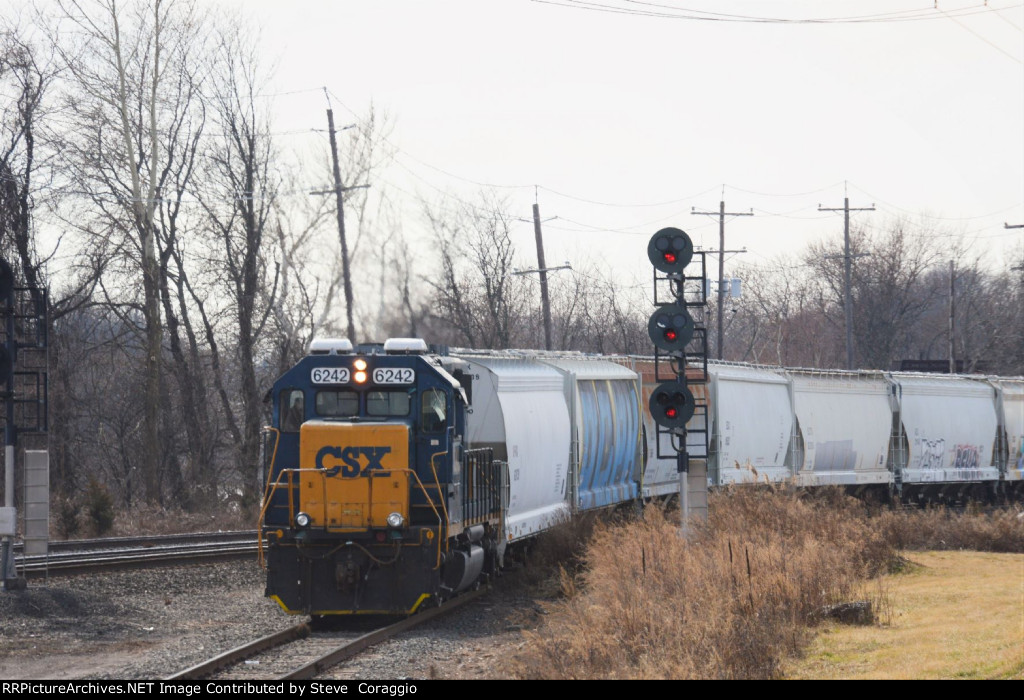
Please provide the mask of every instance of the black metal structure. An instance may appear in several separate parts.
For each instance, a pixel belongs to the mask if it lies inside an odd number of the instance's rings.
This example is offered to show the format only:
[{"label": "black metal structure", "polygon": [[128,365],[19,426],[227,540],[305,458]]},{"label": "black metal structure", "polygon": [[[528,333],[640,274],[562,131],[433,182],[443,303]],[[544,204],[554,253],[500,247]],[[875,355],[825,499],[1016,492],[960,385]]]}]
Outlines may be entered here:
[{"label": "black metal structure", "polygon": [[[689,456],[686,450],[688,432],[702,432],[706,455],[708,439],[706,402],[696,403],[686,385],[708,382],[707,326],[706,322],[707,300],[704,281],[706,277],[706,253],[694,250],[688,235],[680,229],[670,227],[657,231],[648,244],[648,256],[653,266],[653,296],[655,308],[649,323],[649,333],[655,346],[655,380],[660,383],[652,396],[651,414],[657,426],[659,437],[656,441],[659,458],[669,457],[661,453],[661,435],[669,434],[677,455],[679,472],[688,472]],[[704,417],[703,428],[686,429],[686,423],[695,415]]]},{"label": "black metal structure", "polygon": [[[3,317],[3,342],[0,346],[0,381],[4,385],[0,394],[3,398],[5,445],[5,486],[4,507],[14,513],[14,467],[15,451],[19,433],[44,433],[48,431],[47,387],[47,299],[45,291],[30,287],[18,286],[14,270],[6,260],[0,259],[0,313]],[[5,589],[23,588],[23,580],[16,576],[13,558],[12,538],[8,536],[4,540],[0,561],[1,575]]]}]

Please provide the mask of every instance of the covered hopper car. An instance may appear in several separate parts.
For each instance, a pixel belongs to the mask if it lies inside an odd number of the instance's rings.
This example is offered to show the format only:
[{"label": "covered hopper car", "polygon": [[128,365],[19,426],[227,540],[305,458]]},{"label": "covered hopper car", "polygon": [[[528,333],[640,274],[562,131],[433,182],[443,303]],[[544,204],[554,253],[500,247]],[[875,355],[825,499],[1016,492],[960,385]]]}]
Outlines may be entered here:
[{"label": "covered hopper car", "polygon": [[[307,355],[277,380],[270,391],[271,421],[264,433],[262,465],[261,557],[267,568],[267,592],[288,613],[314,615],[409,614],[474,587],[494,575],[517,548],[572,514],[671,497],[680,491],[675,456],[646,409],[656,378],[651,358],[593,356],[569,353],[461,351],[431,352],[422,339],[395,338],[377,346],[354,347],[347,339],[314,340]],[[691,385],[699,409],[688,424],[689,494],[693,513],[705,509],[707,487],[764,482],[877,490],[904,497],[981,496],[1020,489],[1024,470],[1024,379],[953,377],[900,373],[797,370],[711,362],[707,384]]]}]

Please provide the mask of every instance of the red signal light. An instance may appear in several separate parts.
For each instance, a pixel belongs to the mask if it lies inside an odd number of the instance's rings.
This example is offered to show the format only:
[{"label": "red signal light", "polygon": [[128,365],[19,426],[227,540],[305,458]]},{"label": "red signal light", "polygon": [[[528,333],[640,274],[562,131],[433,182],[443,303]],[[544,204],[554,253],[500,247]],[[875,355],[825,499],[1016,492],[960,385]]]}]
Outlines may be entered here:
[{"label": "red signal light", "polygon": [[675,429],[685,427],[687,421],[694,415],[695,401],[692,393],[686,385],[684,378],[664,382],[654,389],[649,400],[649,408],[651,417],[662,427]]},{"label": "red signal light", "polygon": [[670,352],[676,352],[683,351],[694,335],[695,323],[684,305],[678,303],[659,306],[652,315],[649,321],[648,330],[650,339],[659,349]]},{"label": "red signal light", "polygon": [[691,260],[694,254],[692,241],[684,231],[676,228],[668,227],[660,230],[653,236],[648,245],[648,257],[655,269],[664,274],[680,275]]}]

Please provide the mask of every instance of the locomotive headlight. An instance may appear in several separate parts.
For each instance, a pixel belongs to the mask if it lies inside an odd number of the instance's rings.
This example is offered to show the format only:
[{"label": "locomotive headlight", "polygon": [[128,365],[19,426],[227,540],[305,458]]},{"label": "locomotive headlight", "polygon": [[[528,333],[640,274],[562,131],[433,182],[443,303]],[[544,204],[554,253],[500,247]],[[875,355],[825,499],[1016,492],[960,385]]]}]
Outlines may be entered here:
[{"label": "locomotive headlight", "polygon": [[301,512],[296,515],[295,520],[296,525],[301,528],[308,527],[311,521],[310,516],[303,512]]},{"label": "locomotive headlight", "polygon": [[367,369],[367,362],[361,358],[357,358],[353,363],[353,367],[358,371],[363,371]]},{"label": "locomotive headlight", "polygon": [[404,522],[404,518],[399,512],[393,512],[389,514],[386,520],[389,527],[395,528],[399,528],[403,526]]},{"label": "locomotive headlight", "polygon": [[367,373],[364,371],[356,371],[353,376],[354,381],[359,384],[365,383],[367,378]]}]

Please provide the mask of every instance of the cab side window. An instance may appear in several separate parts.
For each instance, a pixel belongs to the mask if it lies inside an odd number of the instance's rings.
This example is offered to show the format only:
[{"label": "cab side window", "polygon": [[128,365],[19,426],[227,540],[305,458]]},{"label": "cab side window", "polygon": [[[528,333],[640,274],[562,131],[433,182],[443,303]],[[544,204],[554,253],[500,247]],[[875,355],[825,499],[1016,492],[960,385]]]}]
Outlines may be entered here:
[{"label": "cab side window", "polygon": [[422,398],[421,421],[421,428],[426,432],[439,432],[444,430],[446,426],[446,404],[444,392],[436,389],[431,389],[423,393]]},{"label": "cab side window", "polygon": [[281,392],[281,400],[280,404],[281,416],[281,428],[282,432],[298,432],[304,420],[304,395],[303,391],[295,389],[286,389]]}]

